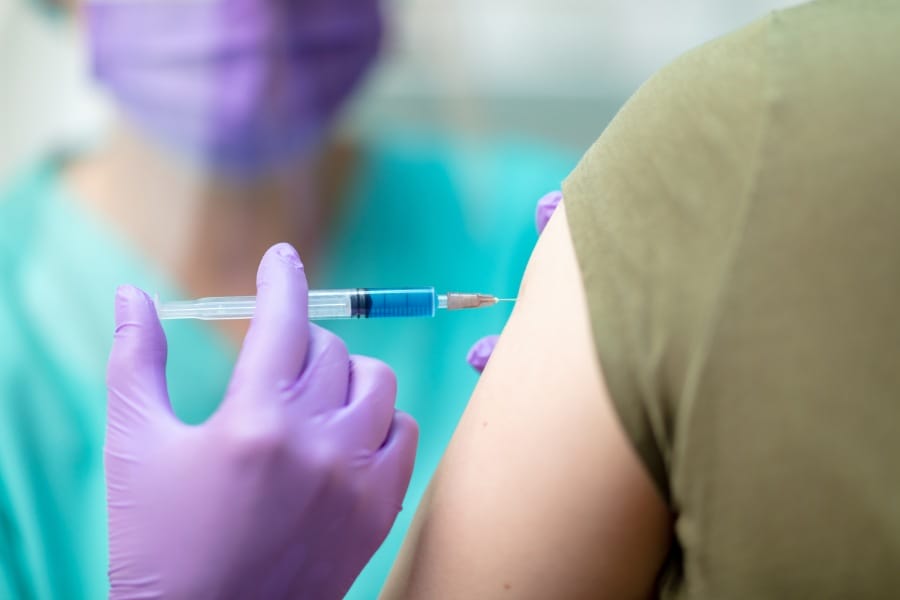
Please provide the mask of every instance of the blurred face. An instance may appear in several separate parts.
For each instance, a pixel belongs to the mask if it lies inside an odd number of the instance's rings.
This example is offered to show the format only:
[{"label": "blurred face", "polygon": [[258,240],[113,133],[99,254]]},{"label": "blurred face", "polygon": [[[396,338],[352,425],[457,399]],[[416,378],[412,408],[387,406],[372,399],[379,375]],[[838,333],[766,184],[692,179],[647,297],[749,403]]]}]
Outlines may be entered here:
[{"label": "blurred face", "polygon": [[252,174],[314,148],[344,102],[372,63],[379,46],[382,24],[377,0],[86,0],[83,7],[95,76],[112,94],[123,111],[141,129],[185,157],[229,171]]}]

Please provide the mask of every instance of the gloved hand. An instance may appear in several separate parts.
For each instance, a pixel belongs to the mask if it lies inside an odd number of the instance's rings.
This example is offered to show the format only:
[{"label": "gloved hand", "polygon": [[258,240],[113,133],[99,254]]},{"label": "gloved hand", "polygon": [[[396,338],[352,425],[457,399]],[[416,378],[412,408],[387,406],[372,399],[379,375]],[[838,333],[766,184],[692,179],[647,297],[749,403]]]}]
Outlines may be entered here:
[{"label": "gloved hand", "polygon": [[341,339],[307,321],[307,284],[301,261],[292,247],[283,243],[268,250],[259,268],[257,309],[221,407],[207,422],[198,426],[186,426],[174,415],[169,402],[165,374],[167,344],[152,301],[137,288],[121,287],[116,298],[116,332],[108,368],[108,417],[105,452],[109,517],[111,598],[341,598],[387,534],[401,508],[413,465],[419,430],[411,417],[395,411],[396,379],[388,366],[373,359],[349,355]]},{"label": "gloved hand", "polygon": [[[483,371],[499,339],[499,335],[490,335],[480,339],[472,346],[467,355],[467,362],[480,373]],[[537,204],[535,218],[538,235],[542,232],[563,198],[561,191],[553,191],[542,197]]]}]

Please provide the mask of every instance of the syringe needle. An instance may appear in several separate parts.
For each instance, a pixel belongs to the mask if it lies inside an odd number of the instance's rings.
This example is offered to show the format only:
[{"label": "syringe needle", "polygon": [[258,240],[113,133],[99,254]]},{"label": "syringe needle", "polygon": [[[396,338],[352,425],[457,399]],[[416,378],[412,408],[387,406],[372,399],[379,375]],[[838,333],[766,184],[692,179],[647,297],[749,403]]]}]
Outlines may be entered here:
[{"label": "syringe needle", "polygon": [[446,308],[450,310],[471,309],[493,306],[499,302],[510,302],[514,299],[502,299],[492,295],[487,294],[469,293],[461,293],[451,292],[446,295],[447,299]]}]

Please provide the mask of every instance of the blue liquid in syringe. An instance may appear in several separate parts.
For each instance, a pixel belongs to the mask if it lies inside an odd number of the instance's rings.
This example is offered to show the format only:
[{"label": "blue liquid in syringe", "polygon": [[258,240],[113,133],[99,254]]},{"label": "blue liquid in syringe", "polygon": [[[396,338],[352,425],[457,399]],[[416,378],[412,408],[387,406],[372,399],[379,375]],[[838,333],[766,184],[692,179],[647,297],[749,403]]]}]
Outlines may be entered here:
[{"label": "blue liquid in syringe", "polygon": [[376,289],[364,288],[358,288],[350,297],[351,318],[421,317],[434,316],[438,305],[437,296],[433,288]]}]

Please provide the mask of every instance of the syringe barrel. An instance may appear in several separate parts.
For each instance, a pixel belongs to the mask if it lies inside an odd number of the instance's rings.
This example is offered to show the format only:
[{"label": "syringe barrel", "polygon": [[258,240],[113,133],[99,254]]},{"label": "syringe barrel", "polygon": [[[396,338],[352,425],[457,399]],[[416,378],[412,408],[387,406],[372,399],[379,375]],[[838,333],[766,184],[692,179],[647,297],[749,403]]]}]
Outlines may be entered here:
[{"label": "syringe barrel", "polygon": [[434,288],[363,288],[332,290],[317,290],[309,292],[309,319],[314,320],[357,318],[420,317],[434,317],[437,306],[437,298]]},{"label": "syringe barrel", "polygon": [[437,308],[437,298],[434,288],[379,289],[363,288],[357,289],[351,297],[351,316],[357,318],[417,317],[433,317]]},{"label": "syringe barrel", "polygon": [[[309,320],[321,320],[360,318],[415,317],[434,317],[438,304],[438,298],[433,287],[389,289],[361,288],[327,290],[310,290],[308,298]],[[252,296],[236,297],[213,297],[187,301],[178,301],[159,304],[157,308],[160,319],[181,319],[188,318],[210,320],[243,319],[252,318],[255,311],[256,298]]]}]

